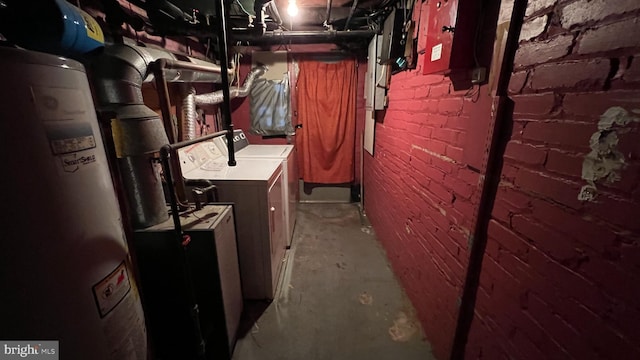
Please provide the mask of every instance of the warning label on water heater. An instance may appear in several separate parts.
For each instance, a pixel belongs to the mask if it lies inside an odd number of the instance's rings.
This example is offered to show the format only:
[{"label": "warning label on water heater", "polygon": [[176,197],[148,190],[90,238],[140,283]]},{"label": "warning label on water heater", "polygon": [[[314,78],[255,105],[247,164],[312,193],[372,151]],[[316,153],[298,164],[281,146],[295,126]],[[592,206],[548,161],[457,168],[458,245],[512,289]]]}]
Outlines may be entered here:
[{"label": "warning label on water heater", "polygon": [[124,260],[116,269],[95,285],[93,287],[93,292],[100,315],[101,318],[105,317],[108,313],[116,307],[129,292],[131,288],[128,271]]},{"label": "warning label on water heater", "polygon": [[48,123],[44,126],[49,139],[51,150],[54,155],[71,153],[96,148],[96,142],[91,124],[85,121],[72,121],[69,120],[52,123]]}]

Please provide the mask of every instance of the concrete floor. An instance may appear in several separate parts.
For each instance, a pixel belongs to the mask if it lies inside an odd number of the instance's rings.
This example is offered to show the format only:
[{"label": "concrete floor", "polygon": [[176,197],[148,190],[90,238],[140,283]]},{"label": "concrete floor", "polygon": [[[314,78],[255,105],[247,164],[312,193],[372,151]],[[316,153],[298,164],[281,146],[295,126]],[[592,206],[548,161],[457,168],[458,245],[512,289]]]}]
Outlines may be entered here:
[{"label": "concrete floor", "polygon": [[288,252],[276,298],[271,302],[250,302],[245,305],[245,315],[233,356],[233,360],[302,360],[392,360],[433,359],[429,344],[425,341],[412,307],[396,280],[366,218],[361,215],[357,204],[299,204],[292,248]]}]

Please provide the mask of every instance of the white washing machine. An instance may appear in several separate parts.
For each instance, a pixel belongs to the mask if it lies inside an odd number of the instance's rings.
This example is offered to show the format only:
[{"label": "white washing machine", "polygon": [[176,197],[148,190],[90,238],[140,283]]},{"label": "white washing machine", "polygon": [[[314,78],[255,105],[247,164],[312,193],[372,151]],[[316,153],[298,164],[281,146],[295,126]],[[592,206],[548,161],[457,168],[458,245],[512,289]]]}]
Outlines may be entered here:
[{"label": "white washing machine", "polygon": [[[299,190],[298,169],[296,155],[296,150],[294,145],[265,145],[249,144],[244,135],[241,131],[235,130],[236,136],[243,145],[236,146],[237,150],[235,154],[236,159],[280,159],[283,163],[283,176],[285,180],[285,187],[284,191],[285,197],[285,206],[286,230],[287,247],[291,246],[296,219],[297,203],[299,199]],[[226,157],[228,153],[224,136],[213,139],[213,143],[217,145],[221,153]]]}]

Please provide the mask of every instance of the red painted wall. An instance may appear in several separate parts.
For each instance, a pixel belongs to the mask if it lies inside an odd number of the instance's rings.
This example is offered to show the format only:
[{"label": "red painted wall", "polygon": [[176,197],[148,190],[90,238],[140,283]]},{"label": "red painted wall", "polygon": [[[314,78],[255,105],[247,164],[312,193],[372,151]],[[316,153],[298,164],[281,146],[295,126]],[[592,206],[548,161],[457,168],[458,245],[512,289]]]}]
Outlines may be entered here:
[{"label": "red painted wall", "polygon": [[[580,201],[577,194],[587,182],[582,179],[582,165],[603,112],[616,105],[631,113],[640,109],[640,43],[634,34],[640,33],[640,3],[634,0],[612,2],[580,0],[576,1],[530,0],[510,87],[515,109],[502,169],[500,186],[492,213],[474,318],[466,350],[468,359],[640,359],[640,158],[640,123],[632,121],[618,130],[618,148],[627,165],[619,171],[620,179],[608,185],[603,179],[596,182],[597,194],[595,201]],[[472,162],[469,151],[483,151],[488,134],[476,130],[477,125],[490,119],[490,98],[484,85],[475,103],[464,91],[454,91],[446,77],[421,74],[420,68],[392,76],[388,110],[376,128],[375,157],[365,153],[364,198],[366,211],[398,277],[417,310],[420,320],[437,359],[448,359],[458,314],[458,306],[467,265],[469,235],[475,224],[482,169]]]},{"label": "red painted wall", "polygon": [[634,0],[611,2],[579,1],[530,1],[523,32],[533,38],[522,40],[517,53],[510,89],[515,105],[513,128],[504,156],[504,168],[490,226],[475,316],[467,349],[467,358],[497,359],[507,357],[520,359],[565,358],[588,359],[640,359],[640,180],[639,166],[640,144],[639,122],[618,127],[619,149],[627,164],[619,173],[621,179],[611,183],[596,180],[597,194],[595,201],[579,201],[580,188],[588,183],[581,178],[585,156],[591,151],[590,139],[598,130],[598,122],[607,109],[617,105],[629,111],[640,108],[639,81],[640,43],[635,35],[640,29],[637,17],[640,4]]},{"label": "red painted wall", "polygon": [[419,70],[394,75],[391,84],[389,106],[382,122],[376,125],[374,157],[365,152],[364,189],[365,209],[380,240],[383,244],[395,272],[413,303],[435,355],[444,360],[449,354],[458,312],[458,302],[467,266],[468,250],[467,240],[473,227],[475,209],[477,205],[479,173],[467,167],[463,160],[463,148],[466,142],[483,141],[467,131],[469,121],[475,117],[488,118],[489,114],[484,101],[475,103],[452,90],[450,82],[442,76],[422,76]]}]

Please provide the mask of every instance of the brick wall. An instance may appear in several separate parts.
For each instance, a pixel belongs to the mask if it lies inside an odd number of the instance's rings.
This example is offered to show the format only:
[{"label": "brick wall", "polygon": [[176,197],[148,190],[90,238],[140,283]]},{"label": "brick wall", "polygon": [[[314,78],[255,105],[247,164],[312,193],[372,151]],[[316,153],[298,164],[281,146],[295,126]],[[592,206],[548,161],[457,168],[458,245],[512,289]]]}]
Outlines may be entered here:
[{"label": "brick wall", "polygon": [[459,297],[466,272],[468,255],[468,239],[473,227],[479,192],[479,173],[469,168],[463,161],[463,149],[472,134],[467,131],[469,118],[463,116],[464,111],[488,119],[489,113],[483,103],[474,103],[452,90],[449,80],[440,75],[422,76],[419,71],[396,74],[391,81],[389,106],[382,123],[377,124],[375,142],[375,158],[365,153],[364,191],[366,212],[386,250],[394,270],[416,308],[421,323],[437,357],[442,360],[448,357],[458,312]]},{"label": "brick wall", "polygon": [[[364,153],[364,206],[378,237],[384,246],[394,271],[412,302],[435,356],[439,359],[449,358],[458,314],[459,302],[468,263],[469,237],[473,230],[480,188],[480,174],[477,163],[471,164],[469,159],[477,159],[473,152],[483,151],[486,141],[486,129],[490,119],[491,101],[487,86],[456,90],[448,77],[440,75],[422,75],[421,65],[425,59],[420,54],[415,70],[402,72],[392,76],[389,92],[389,106],[375,130],[375,156]],[[420,35],[418,48],[424,48],[424,37]],[[490,58],[490,53],[480,53],[482,59]],[[429,6],[426,1],[422,5],[425,9]]]},{"label": "brick wall", "polygon": [[[640,42],[634,34],[640,33],[640,3],[633,0],[610,2],[602,0],[576,1],[530,0],[510,85],[515,108],[491,220],[472,327],[465,354],[469,359],[590,359],[595,358],[640,359],[640,198],[640,125],[634,118],[640,117]],[[459,297],[467,265],[469,233],[473,230],[481,175],[465,153],[484,143],[486,137],[474,127],[488,119],[490,100],[484,85],[476,102],[466,97],[466,93],[453,90],[447,78],[435,75],[421,76],[419,69],[392,76],[389,108],[376,128],[375,157],[365,153],[365,208],[399,278],[412,301],[437,358],[448,359],[458,312]],[[610,161],[591,151],[599,145],[609,150]],[[590,152],[586,173],[583,179],[583,163]],[[607,123],[616,119],[625,125]]]},{"label": "brick wall", "polygon": [[[365,152],[364,193],[365,209],[379,238],[386,250],[394,271],[415,307],[427,338],[433,346],[434,354],[441,359],[446,358],[450,350],[457,314],[457,304],[467,265],[467,239],[473,217],[474,205],[471,200],[477,189],[478,174],[465,169],[463,165],[447,155],[447,142],[434,139],[434,132],[457,131],[447,125],[447,116],[436,112],[426,114],[418,110],[405,109],[411,105],[393,96],[383,123],[376,125],[375,158]],[[412,73],[404,73],[394,76],[391,87],[391,94],[401,94],[400,84],[423,77]],[[427,90],[415,82],[414,86],[420,90]],[[438,84],[447,82],[440,76]],[[426,104],[425,100],[414,102]],[[411,136],[406,129],[411,129]]]},{"label": "brick wall", "polygon": [[[610,2],[601,0],[555,1],[529,1],[510,88],[515,107],[512,132],[506,148],[502,175],[490,225],[475,314],[466,353],[469,359],[570,359],[640,359],[640,235],[640,204],[639,179],[640,125],[632,119],[640,104],[638,69],[640,44],[636,35],[640,30],[639,3],[633,0]],[[592,163],[584,161],[595,145],[613,146],[609,157],[623,157],[626,165],[610,172],[612,183],[603,176],[591,184],[583,176],[583,167],[587,173],[597,167],[606,173],[608,163],[599,157]],[[627,124],[606,125],[607,109],[620,106],[619,118],[631,121]],[[595,185],[595,200],[578,200],[582,187]],[[618,145],[606,143],[607,135],[613,133],[618,137]],[[589,144],[594,133],[596,144]]]}]

